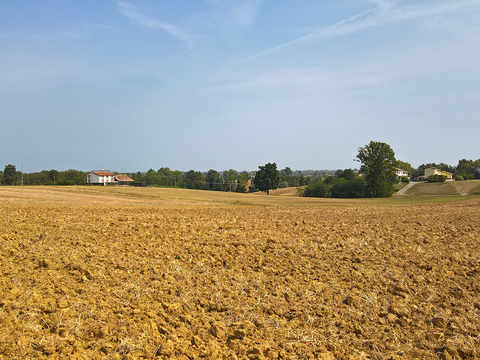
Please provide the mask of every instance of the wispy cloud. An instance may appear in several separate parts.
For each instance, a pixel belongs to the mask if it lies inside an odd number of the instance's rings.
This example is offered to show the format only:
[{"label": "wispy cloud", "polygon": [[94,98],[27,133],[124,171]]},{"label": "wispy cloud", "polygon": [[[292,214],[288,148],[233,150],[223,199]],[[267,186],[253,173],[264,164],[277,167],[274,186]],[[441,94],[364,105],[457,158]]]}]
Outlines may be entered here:
[{"label": "wispy cloud", "polygon": [[180,28],[172,24],[151,19],[137,12],[131,4],[123,2],[118,2],[117,6],[120,12],[127,17],[139,24],[146,27],[156,29],[161,29],[176,38],[186,42],[191,45],[193,37]]},{"label": "wispy cloud", "polygon": [[426,6],[404,7],[398,6],[400,0],[372,0],[378,5],[376,7],[351,16],[330,26],[325,27],[313,32],[262,52],[241,61],[243,63],[299,42],[310,41],[317,38],[326,37],[331,37],[358,32],[368,28],[384,25],[390,23],[418,18],[426,18],[438,16],[442,14],[457,10],[480,5],[480,0],[470,0],[440,3],[436,3],[433,5]]},{"label": "wispy cloud", "polygon": [[243,26],[248,26],[254,22],[262,5],[263,0],[210,0],[210,3],[219,8],[222,14],[222,20],[228,19],[229,22]]}]

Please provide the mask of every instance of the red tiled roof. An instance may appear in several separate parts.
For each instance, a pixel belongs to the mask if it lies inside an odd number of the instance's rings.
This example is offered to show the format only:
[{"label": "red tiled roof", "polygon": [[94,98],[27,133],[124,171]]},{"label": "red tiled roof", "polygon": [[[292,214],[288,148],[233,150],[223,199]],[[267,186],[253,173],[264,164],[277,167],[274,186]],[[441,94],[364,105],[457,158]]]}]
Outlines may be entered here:
[{"label": "red tiled roof", "polygon": [[100,171],[91,171],[95,174],[99,176],[114,176],[114,174],[107,170],[105,171],[106,170],[102,170]]},{"label": "red tiled roof", "polygon": [[135,180],[131,179],[128,175],[121,174],[117,174],[116,176],[115,174],[115,179],[119,182],[131,182]]}]

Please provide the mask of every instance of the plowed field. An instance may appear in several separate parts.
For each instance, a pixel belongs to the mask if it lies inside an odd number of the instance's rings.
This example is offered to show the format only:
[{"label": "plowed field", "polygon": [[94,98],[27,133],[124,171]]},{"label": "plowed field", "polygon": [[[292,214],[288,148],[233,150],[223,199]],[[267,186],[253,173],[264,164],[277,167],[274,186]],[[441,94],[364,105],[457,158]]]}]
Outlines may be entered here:
[{"label": "plowed field", "polygon": [[456,203],[388,207],[312,208],[259,207],[255,206],[195,207],[117,206],[0,204],[0,359],[58,358],[73,359],[284,359],[478,359],[480,351],[480,200],[470,200]]}]

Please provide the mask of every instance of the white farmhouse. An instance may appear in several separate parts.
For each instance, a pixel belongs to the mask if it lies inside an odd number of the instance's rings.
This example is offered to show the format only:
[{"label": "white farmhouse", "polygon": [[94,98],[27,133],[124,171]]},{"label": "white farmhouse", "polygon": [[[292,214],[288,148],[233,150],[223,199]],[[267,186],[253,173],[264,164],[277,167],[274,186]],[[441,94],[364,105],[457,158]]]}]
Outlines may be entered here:
[{"label": "white farmhouse", "polygon": [[95,170],[87,174],[87,184],[101,184],[105,185],[108,183],[114,183],[115,181],[115,175],[108,170]]},{"label": "white farmhouse", "polygon": [[394,168],[396,173],[397,177],[408,177],[409,175],[408,171],[402,170],[404,169],[396,168],[396,167]]}]

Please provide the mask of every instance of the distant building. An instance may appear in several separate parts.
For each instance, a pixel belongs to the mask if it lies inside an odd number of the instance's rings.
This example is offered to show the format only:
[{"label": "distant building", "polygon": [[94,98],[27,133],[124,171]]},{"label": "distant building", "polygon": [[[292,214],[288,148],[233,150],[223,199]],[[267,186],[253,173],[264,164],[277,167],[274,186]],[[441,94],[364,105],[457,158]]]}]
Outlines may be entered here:
[{"label": "distant building", "polygon": [[116,176],[115,174],[115,179],[119,184],[126,185],[126,184],[134,182],[135,181],[128,176],[129,175],[121,174],[117,174]]},{"label": "distant building", "polygon": [[424,175],[427,180],[429,176],[436,175],[442,175],[446,176],[446,180],[453,180],[453,174],[433,167],[429,167],[424,170]]},{"label": "distant building", "polygon": [[123,174],[114,174],[108,170],[94,170],[87,175],[87,184],[101,184],[105,185],[110,184],[127,184],[135,181],[128,176]]},{"label": "distant building", "polygon": [[113,183],[115,180],[115,174],[114,174],[108,170],[95,170],[87,174],[87,184],[101,184],[105,185],[108,183]]},{"label": "distant building", "polygon": [[397,177],[407,177],[409,176],[408,171],[398,168],[394,167]]}]

